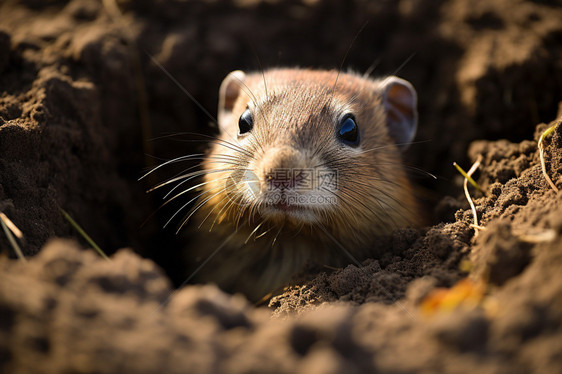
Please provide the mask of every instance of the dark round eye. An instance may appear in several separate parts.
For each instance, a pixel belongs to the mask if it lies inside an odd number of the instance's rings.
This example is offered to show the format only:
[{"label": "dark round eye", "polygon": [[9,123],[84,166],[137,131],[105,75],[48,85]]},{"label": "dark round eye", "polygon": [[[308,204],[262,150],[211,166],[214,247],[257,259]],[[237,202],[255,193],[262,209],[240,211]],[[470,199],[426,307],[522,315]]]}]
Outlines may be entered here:
[{"label": "dark round eye", "polygon": [[242,135],[251,131],[253,127],[253,120],[252,115],[249,109],[246,109],[242,114],[239,119],[239,135]]},{"label": "dark round eye", "polygon": [[340,127],[338,133],[338,137],[345,143],[352,146],[357,146],[359,142],[359,133],[357,125],[354,116],[350,114],[344,116],[340,122]]}]

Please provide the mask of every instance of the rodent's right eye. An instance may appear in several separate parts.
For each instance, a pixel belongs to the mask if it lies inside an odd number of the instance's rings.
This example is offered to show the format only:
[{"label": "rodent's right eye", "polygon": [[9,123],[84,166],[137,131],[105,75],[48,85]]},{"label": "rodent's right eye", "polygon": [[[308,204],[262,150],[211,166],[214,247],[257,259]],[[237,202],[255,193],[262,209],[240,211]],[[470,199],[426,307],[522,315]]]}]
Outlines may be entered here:
[{"label": "rodent's right eye", "polygon": [[249,109],[246,109],[242,114],[239,119],[239,135],[242,135],[247,133],[251,131],[253,127],[253,120],[252,115]]}]

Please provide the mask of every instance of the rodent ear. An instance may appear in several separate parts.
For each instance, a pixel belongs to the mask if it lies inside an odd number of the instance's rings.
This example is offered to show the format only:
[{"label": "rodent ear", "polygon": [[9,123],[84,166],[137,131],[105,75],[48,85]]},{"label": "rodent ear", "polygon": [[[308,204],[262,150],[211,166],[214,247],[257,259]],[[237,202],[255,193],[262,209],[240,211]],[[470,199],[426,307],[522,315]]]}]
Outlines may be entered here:
[{"label": "rodent ear", "polygon": [[383,101],[387,116],[387,125],[389,130],[389,134],[393,137],[401,150],[406,150],[416,134],[418,118],[417,107],[417,95],[415,89],[408,81],[395,76],[391,76],[384,79],[382,82]]},{"label": "rodent ear", "polygon": [[228,74],[221,84],[219,92],[218,121],[220,130],[224,131],[226,126],[231,123],[232,112],[235,102],[239,95],[246,76],[244,72],[239,70],[235,70]]}]

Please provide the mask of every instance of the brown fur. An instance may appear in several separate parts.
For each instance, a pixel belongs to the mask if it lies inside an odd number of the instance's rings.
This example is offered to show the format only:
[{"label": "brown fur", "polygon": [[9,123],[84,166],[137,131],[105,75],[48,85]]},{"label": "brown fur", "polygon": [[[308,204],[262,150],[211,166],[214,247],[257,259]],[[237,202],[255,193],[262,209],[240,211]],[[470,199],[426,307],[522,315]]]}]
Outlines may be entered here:
[{"label": "brown fur", "polygon": [[[230,291],[241,291],[254,300],[287,283],[309,263],[339,266],[351,261],[340,247],[342,246],[360,261],[370,254],[377,237],[390,234],[394,229],[416,224],[418,208],[403,166],[400,152],[386,127],[387,115],[382,104],[381,82],[346,73],[340,74],[333,92],[338,72],[297,69],[277,69],[248,75],[234,87],[223,88],[223,105],[230,107],[228,114],[219,117],[222,141],[231,143],[213,143],[204,166],[210,173],[206,174],[201,201],[207,200],[194,215],[194,226],[198,228],[197,253],[202,261],[221,245],[219,251],[200,273],[199,280],[213,282]],[[269,171],[281,168],[316,168],[321,167],[328,173],[336,171],[338,184],[335,193],[337,204],[317,209],[313,205],[310,213],[317,221],[311,222],[280,212],[265,214],[265,207],[243,195],[247,184],[239,184],[240,175],[246,168],[254,191],[265,191]],[[336,137],[338,118],[345,112],[353,112],[360,132],[360,146],[353,148],[342,144]],[[238,119],[248,106],[252,109],[254,126],[251,133],[238,139]]]}]

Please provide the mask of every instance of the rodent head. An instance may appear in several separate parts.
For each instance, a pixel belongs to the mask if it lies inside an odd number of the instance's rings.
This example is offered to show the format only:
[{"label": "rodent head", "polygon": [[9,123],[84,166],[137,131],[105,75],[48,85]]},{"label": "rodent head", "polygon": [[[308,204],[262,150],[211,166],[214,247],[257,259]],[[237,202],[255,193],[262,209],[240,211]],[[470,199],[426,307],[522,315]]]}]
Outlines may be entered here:
[{"label": "rodent head", "polygon": [[416,205],[401,160],[400,150],[405,149],[415,135],[417,125],[416,92],[409,82],[393,76],[374,81],[354,74],[300,69],[276,69],[262,73],[246,74],[240,71],[231,72],[224,80],[220,89],[218,120],[221,133],[219,142],[215,143],[208,157],[206,187],[219,221],[234,220],[241,215],[256,216],[265,221],[282,224],[286,227],[297,227],[322,225],[341,238],[361,242],[374,235],[390,233],[394,228],[415,223]]}]

